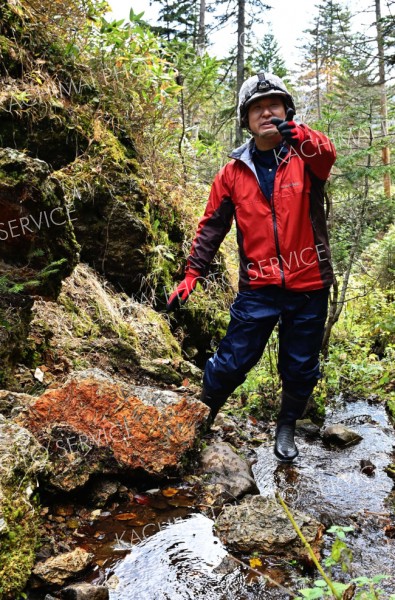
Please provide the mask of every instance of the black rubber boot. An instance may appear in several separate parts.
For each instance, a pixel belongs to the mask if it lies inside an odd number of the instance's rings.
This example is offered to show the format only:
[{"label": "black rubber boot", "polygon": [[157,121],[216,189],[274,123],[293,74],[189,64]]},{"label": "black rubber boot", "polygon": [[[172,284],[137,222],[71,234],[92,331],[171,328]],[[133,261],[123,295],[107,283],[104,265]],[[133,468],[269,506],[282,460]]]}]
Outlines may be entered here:
[{"label": "black rubber boot", "polygon": [[290,462],[296,458],[299,453],[294,440],[296,420],[301,418],[304,412],[308,402],[309,396],[304,398],[297,397],[283,390],[281,407],[277,423],[275,438],[274,452],[277,458],[284,462]]},{"label": "black rubber boot", "polygon": [[225,403],[228,397],[227,395],[221,395],[209,394],[203,386],[200,401],[206,404],[211,410],[208,420],[210,427],[218,413],[221,408]]},{"label": "black rubber boot", "polygon": [[284,423],[277,425],[274,452],[278,459],[284,462],[290,462],[298,456],[299,452],[295,444],[294,438],[295,430],[295,422],[291,422],[289,423]]}]

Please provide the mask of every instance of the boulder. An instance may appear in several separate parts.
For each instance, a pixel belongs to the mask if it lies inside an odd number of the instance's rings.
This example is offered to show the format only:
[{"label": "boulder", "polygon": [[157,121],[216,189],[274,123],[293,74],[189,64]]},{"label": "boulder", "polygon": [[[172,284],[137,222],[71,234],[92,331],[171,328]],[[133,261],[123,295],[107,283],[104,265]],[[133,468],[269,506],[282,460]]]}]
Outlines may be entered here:
[{"label": "boulder", "polygon": [[[218,536],[231,552],[246,552],[251,553],[257,551],[268,555],[285,556],[289,558],[300,557],[305,552],[303,544],[294,529],[280,504],[273,498],[266,498],[259,496],[246,496],[239,505],[226,505],[218,517],[215,525]],[[307,540],[317,552],[318,544],[322,536],[323,526],[312,517],[293,509],[293,517]]]},{"label": "boulder", "polygon": [[216,442],[204,449],[200,458],[200,467],[202,472],[206,475],[210,475],[210,484],[219,484],[232,498],[237,498],[250,492],[258,492],[255,482],[253,478],[250,465],[247,461],[237,454],[233,448],[227,442]]},{"label": "boulder", "polygon": [[52,557],[42,562],[37,563],[32,571],[33,575],[46,584],[57,585],[62,585],[71,578],[81,573],[92,564],[94,555],[81,548],[76,548],[75,550]]},{"label": "boulder", "polygon": [[1,599],[10,600],[18,596],[25,586],[33,566],[36,547],[38,539],[37,503],[34,494],[37,484],[37,475],[43,472],[46,468],[47,463],[45,451],[28,431],[0,415],[0,577]]},{"label": "boulder", "polygon": [[68,491],[85,484],[92,474],[121,475],[145,475],[160,477],[178,472],[187,455],[195,446],[200,428],[205,426],[209,410],[207,406],[197,400],[188,399],[174,392],[143,386],[129,386],[118,382],[98,370],[94,369],[75,374],[61,387],[48,390],[29,407],[27,412],[19,417],[21,424],[25,425],[49,451],[52,466],[49,482],[57,489]]},{"label": "boulder", "polygon": [[352,430],[341,424],[337,424],[326,427],[323,433],[323,438],[326,442],[344,447],[356,444],[363,439],[360,435]]}]

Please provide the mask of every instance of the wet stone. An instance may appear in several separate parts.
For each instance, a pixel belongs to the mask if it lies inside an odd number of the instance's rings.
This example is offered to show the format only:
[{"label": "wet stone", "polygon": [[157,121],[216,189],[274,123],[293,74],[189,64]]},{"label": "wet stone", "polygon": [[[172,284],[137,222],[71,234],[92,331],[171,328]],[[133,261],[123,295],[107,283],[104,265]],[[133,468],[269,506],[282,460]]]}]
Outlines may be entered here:
[{"label": "wet stone", "polygon": [[341,424],[334,424],[336,425],[331,425],[326,428],[323,433],[323,438],[326,442],[334,444],[341,446],[348,446],[356,444],[363,439],[359,434],[352,430]]},{"label": "wet stone", "polygon": [[320,427],[315,424],[309,419],[301,419],[296,422],[296,432],[310,438],[315,438],[319,437],[320,433]]},{"label": "wet stone", "polygon": [[81,548],[76,548],[74,551],[61,554],[55,557],[50,558],[43,562],[36,564],[33,570],[34,575],[47,584],[62,585],[69,579],[82,572],[92,564],[93,554],[89,553]]},{"label": "wet stone", "polygon": [[222,442],[217,442],[204,449],[201,455],[201,470],[206,474],[210,474],[210,484],[220,484],[230,494],[235,498],[237,498],[249,492],[258,492],[257,487],[252,475],[251,468],[248,462],[236,453],[229,444]]},{"label": "wet stone", "polygon": [[373,475],[376,468],[376,466],[368,459],[362,459],[361,458],[360,463],[361,472],[369,476]]},{"label": "wet stone", "polygon": [[89,492],[88,499],[90,503],[98,507],[104,507],[111,498],[117,494],[120,486],[120,482],[112,480],[105,479],[95,481],[92,485]]},{"label": "wet stone", "polygon": [[[216,521],[216,531],[221,540],[231,551],[240,552],[252,552],[257,551],[267,554],[284,555],[288,557],[300,557],[305,555],[305,550],[302,543],[280,504],[273,498],[265,498],[261,496],[246,496],[240,504],[232,506],[226,505]],[[293,510],[293,517],[307,540],[317,553],[322,533],[322,525],[314,518],[297,510]]]},{"label": "wet stone", "polygon": [[61,591],[61,600],[109,600],[109,590],[107,587],[99,586],[95,586],[88,584],[84,583],[69,586]]}]

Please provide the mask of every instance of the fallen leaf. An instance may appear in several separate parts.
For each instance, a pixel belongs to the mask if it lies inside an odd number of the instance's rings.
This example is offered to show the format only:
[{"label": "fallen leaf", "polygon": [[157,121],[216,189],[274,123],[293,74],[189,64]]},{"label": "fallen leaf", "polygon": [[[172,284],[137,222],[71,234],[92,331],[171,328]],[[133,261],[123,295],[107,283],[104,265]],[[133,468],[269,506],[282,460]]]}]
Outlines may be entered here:
[{"label": "fallen leaf", "polygon": [[135,494],[133,499],[137,502],[136,503],[143,505],[150,505],[150,500],[149,496],[142,494]]},{"label": "fallen leaf", "polygon": [[249,561],[250,567],[253,568],[259,567],[262,566],[262,563],[260,559],[258,558],[250,558]]},{"label": "fallen leaf", "polygon": [[178,493],[180,491],[176,488],[172,488],[170,487],[162,490],[162,495],[166,497],[172,497]]},{"label": "fallen leaf", "polygon": [[122,513],[115,516],[115,519],[120,521],[125,520],[129,520],[137,518],[139,516],[135,513]]}]

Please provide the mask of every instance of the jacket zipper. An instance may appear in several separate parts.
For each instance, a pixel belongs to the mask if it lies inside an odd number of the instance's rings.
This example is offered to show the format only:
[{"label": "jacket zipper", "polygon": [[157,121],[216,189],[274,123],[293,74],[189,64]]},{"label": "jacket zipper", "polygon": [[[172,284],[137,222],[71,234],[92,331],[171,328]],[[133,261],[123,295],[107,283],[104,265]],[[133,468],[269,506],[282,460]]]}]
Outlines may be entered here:
[{"label": "jacket zipper", "polygon": [[[263,197],[269,204],[271,210],[275,243],[279,268],[280,272],[281,284],[284,289],[285,287],[285,277],[282,258],[280,250],[279,240],[278,235],[277,220],[273,200],[274,190],[271,199],[266,198],[260,186],[259,180],[254,172],[245,160],[239,159],[250,168],[253,172],[258,183],[258,185]],[[277,170],[282,167],[280,163],[277,168]],[[275,178],[277,177],[277,172],[276,173]]]},{"label": "jacket zipper", "polygon": [[285,276],[283,266],[282,256],[281,255],[278,235],[277,220],[274,205],[273,198],[272,194],[272,198],[268,201],[270,205],[272,215],[274,235],[278,262],[279,262],[279,267],[282,287],[285,288]]}]

